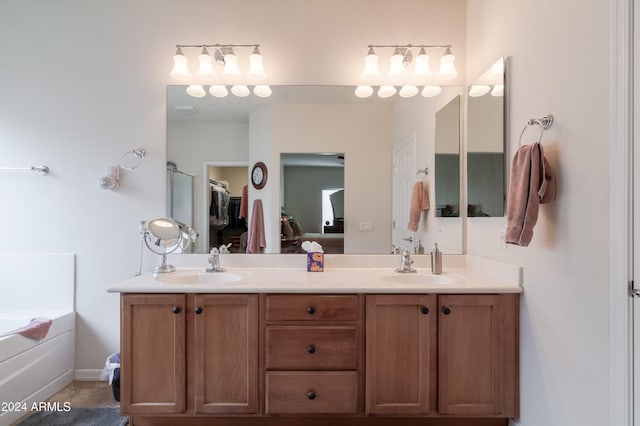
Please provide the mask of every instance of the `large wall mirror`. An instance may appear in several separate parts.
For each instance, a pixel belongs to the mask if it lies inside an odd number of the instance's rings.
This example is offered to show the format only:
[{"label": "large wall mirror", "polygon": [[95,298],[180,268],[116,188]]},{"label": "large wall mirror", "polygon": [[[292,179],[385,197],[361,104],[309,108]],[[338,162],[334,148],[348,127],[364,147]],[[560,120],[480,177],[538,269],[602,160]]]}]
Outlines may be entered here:
[{"label": "large wall mirror", "polygon": [[505,203],[505,112],[505,63],[504,58],[499,58],[477,79],[471,85],[468,90],[467,139],[467,201],[469,217],[500,217],[504,215]]},{"label": "large wall mirror", "polygon": [[[338,236],[342,238],[340,243],[329,251],[351,254],[389,254],[393,245],[413,249],[421,244],[428,251],[435,241],[446,253],[463,253],[461,216],[444,217],[437,214],[437,206],[448,197],[442,188],[455,188],[460,195],[459,165],[460,161],[438,166],[436,158],[437,113],[454,101],[458,111],[455,129],[459,128],[459,100],[464,88],[457,86],[444,87],[440,94],[432,98],[418,96],[406,99],[401,97],[358,99],[351,86],[275,86],[270,98],[247,97],[195,98],[186,94],[184,86],[169,86],[167,104],[167,189],[174,189],[167,197],[167,213],[178,212],[184,216],[176,218],[193,226],[200,235],[194,251],[204,254],[213,246],[232,241],[231,251],[241,252],[242,231],[251,219],[253,203],[259,199],[263,206],[266,243],[265,253],[297,252],[284,244],[282,222],[290,216],[297,220],[302,213],[295,211],[295,195],[288,195],[288,189],[312,188],[313,183],[301,177],[292,180],[286,176],[301,172],[291,162],[323,157],[340,162],[343,184],[331,183],[321,189],[332,193],[336,212],[328,218],[307,219],[302,231],[335,244]],[[247,184],[248,218],[235,217],[235,206],[228,219],[237,229],[212,229],[212,201],[216,195],[214,185],[221,184],[228,190],[229,200],[241,200],[250,169],[256,162],[264,162],[268,169],[268,180],[263,188],[257,189]],[[413,185],[421,179],[428,189],[432,207],[422,212],[418,231],[410,232],[406,229]],[[452,182],[436,182],[441,174],[453,178]],[[239,173],[225,173],[227,168],[240,169]],[[192,194],[180,195],[177,191],[189,191],[193,187]],[[404,161],[400,163],[400,152],[404,152]],[[447,201],[451,206],[464,204]],[[188,203],[180,207],[171,203]],[[460,143],[457,132],[458,154]]]}]

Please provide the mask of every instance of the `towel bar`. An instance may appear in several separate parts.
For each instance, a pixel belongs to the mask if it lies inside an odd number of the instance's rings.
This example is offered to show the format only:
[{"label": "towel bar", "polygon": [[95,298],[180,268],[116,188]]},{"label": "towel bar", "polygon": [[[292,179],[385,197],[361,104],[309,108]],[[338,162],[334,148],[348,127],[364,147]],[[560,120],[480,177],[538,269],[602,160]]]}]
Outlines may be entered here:
[{"label": "towel bar", "polygon": [[545,130],[549,129],[553,123],[554,119],[552,114],[545,114],[542,118],[536,119],[529,119],[526,126],[523,129],[520,135],[519,142],[519,146],[523,145],[522,144],[522,137],[528,127],[536,125],[540,127],[540,134],[537,143],[540,143]]}]

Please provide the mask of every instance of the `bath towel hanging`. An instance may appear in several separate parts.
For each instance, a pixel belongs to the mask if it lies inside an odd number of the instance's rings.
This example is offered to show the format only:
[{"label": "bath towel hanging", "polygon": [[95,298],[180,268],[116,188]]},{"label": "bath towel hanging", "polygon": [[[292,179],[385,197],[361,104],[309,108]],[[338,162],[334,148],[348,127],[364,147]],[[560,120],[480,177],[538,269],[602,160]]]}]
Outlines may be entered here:
[{"label": "bath towel hanging", "polygon": [[533,228],[537,221],[538,216],[539,204],[555,201],[556,191],[555,177],[544,155],[542,145],[536,142],[530,145],[521,146],[516,153],[512,162],[507,203],[507,229],[505,233],[505,243],[528,247],[533,235]]},{"label": "bath towel hanging", "polygon": [[263,209],[261,199],[257,199],[253,201],[253,206],[248,233],[247,247],[246,252],[249,253],[262,253],[266,246],[263,213]]},{"label": "bath towel hanging", "polygon": [[420,180],[415,182],[412,193],[408,224],[407,229],[415,233],[418,229],[422,211],[429,210],[430,206],[428,183]]}]

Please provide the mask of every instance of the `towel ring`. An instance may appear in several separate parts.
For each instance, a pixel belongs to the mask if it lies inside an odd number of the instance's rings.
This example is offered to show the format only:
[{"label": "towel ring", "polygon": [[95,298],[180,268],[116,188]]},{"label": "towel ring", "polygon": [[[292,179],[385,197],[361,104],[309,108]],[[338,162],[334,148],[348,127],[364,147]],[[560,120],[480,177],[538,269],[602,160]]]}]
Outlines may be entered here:
[{"label": "towel ring", "polygon": [[548,114],[539,119],[529,119],[526,126],[523,129],[520,135],[519,142],[519,146],[523,145],[522,144],[522,137],[528,127],[535,125],[539,126],[540,130],[540,134],[537,143],[540,143],[542,139],[545,130],[549,129],[553,123],[553,116],[550,114]]}]

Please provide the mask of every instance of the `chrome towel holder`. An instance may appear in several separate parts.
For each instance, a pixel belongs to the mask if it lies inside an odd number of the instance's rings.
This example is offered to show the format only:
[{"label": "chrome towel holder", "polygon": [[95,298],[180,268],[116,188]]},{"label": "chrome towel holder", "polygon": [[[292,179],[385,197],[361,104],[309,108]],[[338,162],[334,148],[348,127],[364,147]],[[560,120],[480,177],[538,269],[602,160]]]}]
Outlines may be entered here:
[{"label": "chrome towel holder", "polygon": [[526,130],[531,126],[535,126],[535,125],[539,126],[540,130],[540,134],[537,143],[540,143],[542,139],[545,130],[549,129],[552,125],[554,121],[553,114],[546,114],[541,118],[535,119],[533,118],[528,120],[527,125],[523,129],[520,135],[519,142],[519,146],[523,145],[522,144],[522,137]]},{"label": "chrome towel holder", "polygon": [[41,175],[45,176],[49,174],[50,170],[48,166],[42,165],[33,165],[29,167],[0,167],[0,171],[34,171]]}]

